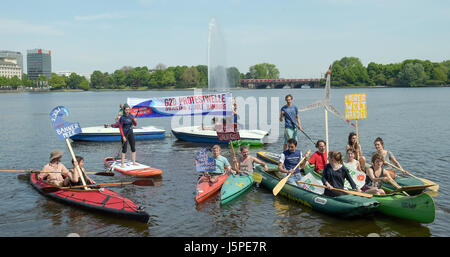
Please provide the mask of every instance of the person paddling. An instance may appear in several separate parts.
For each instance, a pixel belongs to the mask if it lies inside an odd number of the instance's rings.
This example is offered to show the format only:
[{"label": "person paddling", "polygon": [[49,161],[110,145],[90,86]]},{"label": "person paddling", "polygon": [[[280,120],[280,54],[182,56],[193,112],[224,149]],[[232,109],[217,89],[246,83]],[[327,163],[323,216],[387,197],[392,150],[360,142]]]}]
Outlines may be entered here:
[{"label": "person paddling", "polygon": [[76,161],[72,160],[72,162],[73,168],[69,170],[71,174],[71,176],[69,180],[69,185],[71,186],[75,186],[82,185],[82,182],[78,173],[76,169],[77,164],[78,165],[83,174],[83,177],[87,184],[95,184],[95,181],[90,178],[87,176],[85,168],[83,167],[84,165],[84,158],[80,156],[76,156]]},{"label": "person paddling", "polygon": [[[402,170],[403,170],[402,166],[400,164],[396,159],[394,155],[389,151],[384,149],[384,143],[381,137],[377,137],[374,142],[374,145],[378,153],[380,153],[386,161],[391,161],[391,162]],[[395,171],[386,164],[383,164],[383,169],[389,172],[391,174],[389,174],[391,178],[395,178]],[[402,173],[406,174],[408,173],[404,172]]]},{"label": "person paddling", "polygon": [[325,167],[327,163],[327,159],[326,142],[323,140],[318,140],[316,143],[316,147],[318,150],[313,154],[311,156],[307,162],[306,161],[306,165],[311,165],[309,164],[315,165],[314,169],[316,173],[322,174],[323,170]]},{"label": "person paddling", "polygon": [[[71,182],[78,181],[78,176],[77,172],[70,172],[61,161],[64,152],[59,150],[55,150],[50,153],[50,159],[49,163],[44,166],[42,170],[38,175],[38,180],[41,180],[49,184],[56,186],[69,186]],[[73,161],[74,165],[78,165],[78,161]]]},{"label": "person paddling", "polygon": [[64,179],[63,175],[68,177],[72,175],[70,173],[66,166],[60,162],[64,152],[59,150],[55,150],[50,153],[50,159],[49,163],[45,165],[42,169],[42,171],[38,174],[37,179],[44,181],[49,184],[56,186],[64,186],[68,185],[68,181]]},{"label": "person paddling", "polygon": [[389,182],[391,179],[389,172],[385,172],[383,166],[384,162],[384,158],[382,154],[378,153],[374,153],[371,159],[372,165],[367,170],[366,182],[362,189],[364,192],[374,194],[380,195],[384,195],[385,191],[381,187],[383,182]]},{"label": "person paddling", "polygon": [[346,158],[344,161],[344,165],[349,169],[355,171],[359,171],[363,172],[363,171],[360,166],[360,162],[359,162],[355,159],[356,153],[355,149],[351,148],[348,148],[346,152]]},{"label": "person paddling", "polygon": [[211,177],[210,175],[209,179],[211,183],[215,183],[220,175],[222,175],[226,172],[232,172],[230,163],[229,162],[227,158],[221,155],[221,149],[219,145],[214,145],[212,148],[213,152],[213,156],[215,160],[216,169],[215,172],[210,172]]},{"label": "person paddling", "polygon": [[293,185],[298,185],[297,181],[301,180],[302,177],[299,170],[305,166],[305,161],[298,168],[294,170],[294,169],[303,157],[302,151],[296,149],[297,145],[297,141],[294,139],[290,139],[287,141],[288,145],[288,150],[284,151],[280,156],[278,168],[278,172],[286,173],[286,177],[290,173],[292,174],[286,182]]},{"label": "person paddling", "polygon": [[322,182],[327,188],[323,194],[327,196],[333,197],[345,194],[347,193],[339,191],[333,190],[331,189],[335,188],[340,189],[344,189],[344,183],[346,178],[353,189],[359,192],[362,192],[357,187],[351,177],[347,168],[343,164],[342,153],[335,151],[330,151],[328,158],[329,162],[325,167],[323,171],[322,178]]},{"label": "person paddling", "polygon": [[240,147],[240,151],[242,156],[239,157],[239,159],[235,157],[233,159],[233,164],[234,170],[244,174],[249,175],[253,173],[254,162],[255,163],[256,163],[264,166],[264,170],[267,171],[268,167],[266,163],[260,160],[255,157],[249,155],[249,150],[248,146],[244,145]]},{"label": "person paddling", "polygon": [[134,136],[133,129],[133,125],[137,127],[137,122],[135,117],[131,114],[130,113],[130,107],[128,104],[124,104],[124,112],[123,116],[120,117],[119,122],[120,126],[119,127],[122,138],[121,143],[122,141],[122,152],[121,167],[124,168],[124,163],[125,157],[127,150],[127,142],[129,142],[131,150],[131,157],[133,165],[137,165],[136,160],[135,138]]}]

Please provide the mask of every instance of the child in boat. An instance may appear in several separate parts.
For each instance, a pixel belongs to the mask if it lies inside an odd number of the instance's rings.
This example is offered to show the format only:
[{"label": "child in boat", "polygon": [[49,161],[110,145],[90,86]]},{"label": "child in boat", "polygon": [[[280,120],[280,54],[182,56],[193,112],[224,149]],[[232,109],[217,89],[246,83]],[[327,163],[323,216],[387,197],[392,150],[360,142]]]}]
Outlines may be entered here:
[{"label": "child in boat", "polygon": [[326,142],[323,140],[318,140],[316,143],[316,148],[318,149],[315,153],[314,152],[306,163],[306,165],[310,165],[311,164],[315,165],[314,169],[317,173],[322,174],[323,170],[325,167],[327,163],[327,161]]},{"label": "child in boat", "polygon": [[[64,152],[59,150],[55,150],[50,153],[50,159],[49,163],[44,166],[42,170],[37,177],[38,179],[44,181],[49,184],[56,186],[67,186],[69,179],[71,175],[69,171],[65,166],[65,165],[60,162]],[[66,179],[62,176],[66,176]]]},{"label": "child in boat", "polygon": [[219,145],[214,145],[212,148],[213,152],[213,156],[215,160],[216,166],[216,171],[210,173],[211,175],[209,179],[211,183],[215,183],[217,180],[218,176],[222,175],[226,172],[232,172],[230,163],[229,162],[227,158],[223,156],[221,156],[221,149]]},{"label": "child in boat", "polygon": [[332,188],[344,189],[344,180],[347,179],[354,190],[361,192],[357,187],[351,177],[347,168],[343,166],[342,153],[335,151],[330,151],[328,156],[329,162],[325,167],[323,171],[322,178],[322,182],[327,188],[323,194],[327,196],[333,197],[345,194],[344,192],[337,191]]},{"label": "child in boat", "polygon": [[363,156],[361,146],[358,141],[358,139],[356,133],[352,132],[351,131],[348,137],[348,143],[346,146],[346,151],[349,149],[354,149],[355,151],[355,156],[354,158],[360,163],[360,167],[365,170],[365,168],[366,158]]},{"label": "child in boat", "polygon": [[387,182],[391,180],[390,174],[383,169],[384,158],[381,153],[374,153],[371,159],[372,165],[367,170],[366,183],[363,187],[362,190],[367,193],[375,194],[380,195],[384,195],[385,191],[381,187],[383,182]]},{"label": "child in boat", "polygon": [[83,185],[77,170],[76,169],[76,165],[78,165],[83,174],[84,181],[85,181],[87,185],[91,184],[95,184],[95,181],[88,177],[86,173],[86,171],[83,166],[84,166],[84,158],[80,156],[76,156],[76,161],[72,160],[73,168],[69,170],[71,173],[71,177],[69,180],[69,185],[72,186]]},{"label": "child in boat", "polygon": [[254,163],[256,163],[260,164],[264,166],[264,170],[267,171],[268,167],[266,163],[254,157],[249,155],[249,150],[248,146],[244,145],[240,147],[240,151],[242,156],[238,158],[234,157],[233,160],[233,164],[234,170],[247,175],[252,174],[253,172]]},{"label": "child in boat", "polygon": [[292,174],[286,182],[293,185],[298,185],[297,181],[301,180],[302,177],[299,170],[305,166],[305,161],[298,167],[294,171],[294,169],[303,157],[302,152],[296,149],[297,143],[295,139],[292,138],[287,141],[288,145],[288,150],[283,151],[283,152],[280,156],[278,168],[278,172],[285,173],[286,177],[290,173]]}]

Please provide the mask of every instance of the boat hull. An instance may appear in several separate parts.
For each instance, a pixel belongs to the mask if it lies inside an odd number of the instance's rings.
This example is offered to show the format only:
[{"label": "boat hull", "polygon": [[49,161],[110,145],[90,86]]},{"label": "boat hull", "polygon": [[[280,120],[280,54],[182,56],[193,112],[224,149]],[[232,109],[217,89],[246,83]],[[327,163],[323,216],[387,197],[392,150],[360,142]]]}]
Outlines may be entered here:
[{"label": "boat hull", "polygon": [[[212,130],[202,130],[200,126],[193,126],[191,127],[184,127],[176,128],[172,129],[172,134],[179,140],[193,142],[201,143],[220,144],[228,144],[230,141],[220,141],[217,136],[216,132]],[[261,145],[265,143],[265,138],[268,133],[264,131],[258,130],[239,130],[241,140],[246,141],[251,144],[256,145]]]},{"label": "boat hull", "polygon": [[236,198],[252,187],[254,181],[251,175],[235,175],[231,174],[224,183],[221,189],[221,204],[225,204]]},{"label": "boat hull", "polygon": [[[330,197],[314,193],[303,188],[286,183],[285,185],[279,193],[280,195],[320,212],[335,216],[347,218],[352,217],[361,216],[375,212],[379,204],[379,202],[371,198],[367,198],[348,194],[335,197]],[[272,191],[275,186],[280,182],[280,179],[264,171],[264,168],[260,165],[255,166],[255,172],[260,173],[262,177],[261,185]],[[269,170],[275,168],[274,165],[270,165]]]},{"label": "boat hull", "polygon": [[114,166],[113,169],[125,175],[137,177],[150,177],[155,176],[162,175],[162,170],[142,164],[134,165],[129,161],[125,160],[124,163],[124,168],[121,167],[121,160],[120,158],[110,157],[106,157],[104,160],[105,166],[111,168],[109,167]]},{"label": "boat hull", "polygon": [[131,219],[146,223],[149,221],[149,214],[145,212],[142,208],[137,205],[130,200],[122,196],[115,192],[105,188],[90,190],[60,190],[50,193],[44,193],[43,188],[48,187],[52,187],[54,186],[37,179],[37,172],[30,175],[30,181],[32,185],[37,191],[45,196],[57,201],[80,208],[91,211],[99,212],[120,218]]},{"label": "boat hull", "polygon": [[206,175],[202,175],[199,179],[197,183],[196,190],[196,195],[195,199],[197,203],[201,203],[202,202],[211,196],[215,193],[219,191],[229,175],[230,174],[226,173],[225,174],[218,176],[216,182],[211,184],[210,182],[209,184],[209,179]]},{"label": "boat hull", "polygon": [[[82,132],[71,137],[70,138],[75,141],[80,141],[103,142],[116,142],[121,141],[122,136],[121,136],[119,128],[106,128],[99,126],[95,127],[90,127],[82,128]],[[147,127],[137,128],[136,127],[133,131],[136,140],[149,140],[165,138],[165,130],[159,129],[152,126]]]}]

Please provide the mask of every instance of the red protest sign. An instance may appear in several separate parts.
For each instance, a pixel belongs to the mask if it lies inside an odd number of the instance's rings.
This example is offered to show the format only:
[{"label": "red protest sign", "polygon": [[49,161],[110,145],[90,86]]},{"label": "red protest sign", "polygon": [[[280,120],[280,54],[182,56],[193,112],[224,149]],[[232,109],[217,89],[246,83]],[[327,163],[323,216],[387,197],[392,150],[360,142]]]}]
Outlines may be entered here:
[{"label": "red protest sign", "polygon": [[226,124],[225,126],[221,125],[217,125],[215,126],[217,135],[219,141],[223,141],[240,140],[240,135],[238,131],[237,130],[237,126],[234,124]]}]

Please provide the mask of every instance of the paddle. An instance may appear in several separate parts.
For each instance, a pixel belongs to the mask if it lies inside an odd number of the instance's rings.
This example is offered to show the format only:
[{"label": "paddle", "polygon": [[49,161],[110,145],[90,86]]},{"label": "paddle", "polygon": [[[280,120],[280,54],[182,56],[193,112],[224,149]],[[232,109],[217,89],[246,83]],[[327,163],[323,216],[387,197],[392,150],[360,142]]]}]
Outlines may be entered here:
[{"label": "paddle", "polygon": [[[305,132],[301,129],[299,129],[311,142],[314,146],[316,145],[312,139],[305,133],[307,132]],[[294,122],[290,115],[291,114],[286,113],[284,113],[288,115],[284,115],[290,119],[290,121],[298,126],[296,122]]]},{"label": "paddle", "polygon": [[428,185],[432,185],[428,188],[432,191],[438,191],[439,189],[439,185],[430,180],[422,178],[417,177],[407,171],[396,166],[392,164],[387,161],[385,161],[386,164],[405,173],[408,175],[409,175],[424,182],[424,184]]},{"label": "paddle", "polygon": [[[353,191],[336,188],[331,189],[334,190],[344,192],[346,193],[355,195],[369,198],[373,197],[373,195],[365,193]],[[305,182],[301,181],[297,181],[297,183],[301,183],[318,187],[322,187],[323,188],[328,189],[328,187],[321,185]]]},{"label": "paddle", "polygon": [[[38,170],[0,170],[0,172],[13,172],[30,173],[61,173],[59,172],[46,172]],[[85,173],[95,175],[108,176],[114,176],[114,173],[110,172],[87,172]]]},{"label": "paddle", "polygon": [[67,190],[80,188],[87,187],[98,187],[105,186],[124,185],[128,185],[130,184],[140,186],[150,186],[154,185],[153,181],[151,180],[135,180],[137,181],[129,182],[123,182],[111,183],[99,184],[83,185],[77,186],[61,187],[55,186],[42,188],[43,193],[50,193],[55,192],[61,190]]},{"label": "paddle", "polygon": [[[278,183],[273,189],[273,193],[275,197],[281,190],[284,186],[291,175],[293,173],[289,173],[286,177],[281,180]],[[310,153],[311,151],[309,148],[307,152],[305,155],[294,168],[295,171],[299,165],[305,160]]]},{"label": "paddle", "polygon": [[255,183],[261,183],[262,179],[262,175],[260,173],[254,172],[251,174],[251,176],[253,179]]},{"label": "paddle", "polygon": [[[398,190],[402,188],[396,181],[389,177],[389,183],[391,184]],[[410,195],[406,192],[404,191],[400,191],[407,196],[408,196]]]},{"label": "paddle", "polygon": [[392,193],[404,191],[411,191],[423,189],[433,186],[433,185],[430,184],[430,185],[411,186],[407,186],[401,187],[393,191],[392,192]]}]

